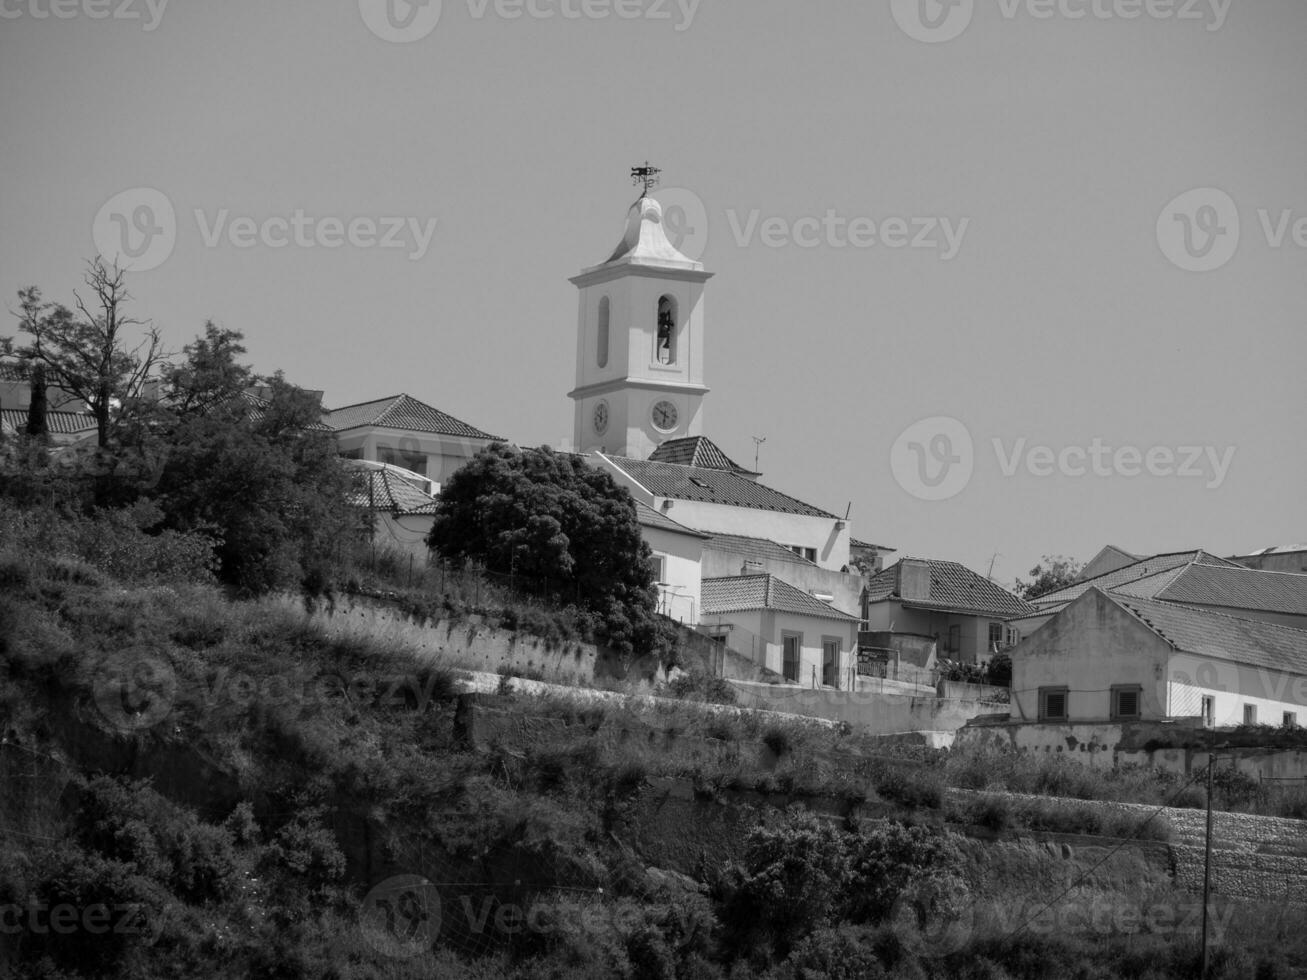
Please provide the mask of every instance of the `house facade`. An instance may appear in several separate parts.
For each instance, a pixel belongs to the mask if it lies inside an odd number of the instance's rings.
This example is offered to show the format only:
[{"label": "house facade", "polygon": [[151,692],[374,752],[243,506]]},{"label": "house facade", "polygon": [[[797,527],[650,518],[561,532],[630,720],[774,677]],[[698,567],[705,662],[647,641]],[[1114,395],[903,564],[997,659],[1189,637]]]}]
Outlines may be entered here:
[{"label": "house facade", "polygon": [[677,523],[642,503],[636,502],[636,508],[643,539],[651,549],[654,578],[659,597],[658,612],[689,626],[699,625],[700,617],[702,569],[702,553],[707,536]]},{"label": "house facade", "polygon": [[1307,630],[1167,601],[1106,592],[1092,586],[1013,650],[1011,721],[1058,725],[1093,724],[1138,721],[1184,720],[1208,726],[1269,725],[1299,726],[1307,719]]},{"label": "house facade", "polygon": [[911,634],[934,638],[940,658],[968,663],[984,663],[994,654],[1015,645],[1020,635],[1008,620],[1034,611],[1025,601],[955,562],[906,558],[870,577],[863,594],[863,616],[867,630]]},{"label": "house facade", "polygon": [[728,646],[784,677],[785,681],[807,688],[856,689],[856,642],[857,618],[840,611],[772,575],[760,574],[703,579],[701,624],[705,631],[722,637]]},{"label": "house facade", "polygon": [[424,476],[438,486],[489,444],[505,441],[403,393],[385,398],[326,411],[322,419],[336,434],[338,450],[343,457],[387,463]]}]

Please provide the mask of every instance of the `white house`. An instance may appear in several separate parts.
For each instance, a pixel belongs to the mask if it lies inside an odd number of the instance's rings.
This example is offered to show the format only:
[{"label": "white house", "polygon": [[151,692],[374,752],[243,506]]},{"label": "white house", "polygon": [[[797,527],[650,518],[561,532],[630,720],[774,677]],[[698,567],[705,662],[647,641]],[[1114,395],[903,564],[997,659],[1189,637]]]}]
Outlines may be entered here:
[{"label": "white house", "polygon": [[1176,719],[1188,719],[1211,726],[1252,725],[1300,725],[1307,710],[1307,630],[1184,604],[1105,591],[1092,585],[1036,632],[1013,648],[1011,720],[1058,725]]},{"label": "white house", "polygon": [[770,574],[760,574],[703,579],[701,621],[705,629],[724,637],[727,645],[796,684],[810,688],[826,687],[852,691],[856,686],[856,632],[859,621]]},{"label": "white house", "polygon": [[441,484],[486,446],[502,440],[406,394],[401,394],[324,412],[323,420],[336,434],[338,449],[342,456],[391,464],[422,475]]},{"label": "white house", "polygon": [[659,612],[691,627],[700,622],[702,550],[708,536],[681,525],[637,500],[636,507],[643,538],[653,553],[654,580],[659,591]]}]

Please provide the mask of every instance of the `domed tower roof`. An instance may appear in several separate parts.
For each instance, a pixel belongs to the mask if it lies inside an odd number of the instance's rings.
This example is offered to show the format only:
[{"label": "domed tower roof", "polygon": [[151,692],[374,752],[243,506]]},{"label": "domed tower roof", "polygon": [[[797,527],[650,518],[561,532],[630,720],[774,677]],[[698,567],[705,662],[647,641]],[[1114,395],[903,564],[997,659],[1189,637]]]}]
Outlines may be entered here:
[{"label": "domed tower roof", "polygon": [[664,224],[662,206],[653,197],[643,196],[629,208],[624,236],[606,262],[585,271],[613,266],[643,266],[692,271],[703,271],[703,264],[684,255],[674,247],[667,237]]}]

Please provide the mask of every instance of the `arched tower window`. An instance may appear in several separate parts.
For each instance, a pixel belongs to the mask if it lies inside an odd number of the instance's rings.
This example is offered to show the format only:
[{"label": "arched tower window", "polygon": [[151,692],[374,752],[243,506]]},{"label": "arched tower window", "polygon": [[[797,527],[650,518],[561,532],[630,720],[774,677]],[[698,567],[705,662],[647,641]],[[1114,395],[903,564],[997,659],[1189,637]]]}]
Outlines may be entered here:
[{"label": "arched tower window", "polygon": [[677,303],[675,297],[665,294],[659,298],[657,309],[657,328],[655,346],[655,359],[659,364],[675,364],[676,336],[676,328],[678,316]]},{"label": "arched tower window", "polygon": [[600,301],[598,311],[597,342],[597,367],[606,368],[609,358],[610,328],[610,299],[605,295]]}]

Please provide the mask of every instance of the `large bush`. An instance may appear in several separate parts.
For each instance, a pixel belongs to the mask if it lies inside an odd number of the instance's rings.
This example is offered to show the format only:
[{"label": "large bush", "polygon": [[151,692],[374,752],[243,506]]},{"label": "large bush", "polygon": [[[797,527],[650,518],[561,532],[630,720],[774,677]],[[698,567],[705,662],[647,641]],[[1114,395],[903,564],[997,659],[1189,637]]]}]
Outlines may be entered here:
[{"label": "large bush", "polygon": [[656,639],[655,604],[649,548],[643,542],[632,497],[607,474],[590,467],[579,457],[555,453],[547,448],[520,450],[500,443],[483,450],[444,485],[428,544],[457,567],[474,563],[503,576],[514,576],[591,610],[602,620],[602,641],[623,652],[651,653]]}]

